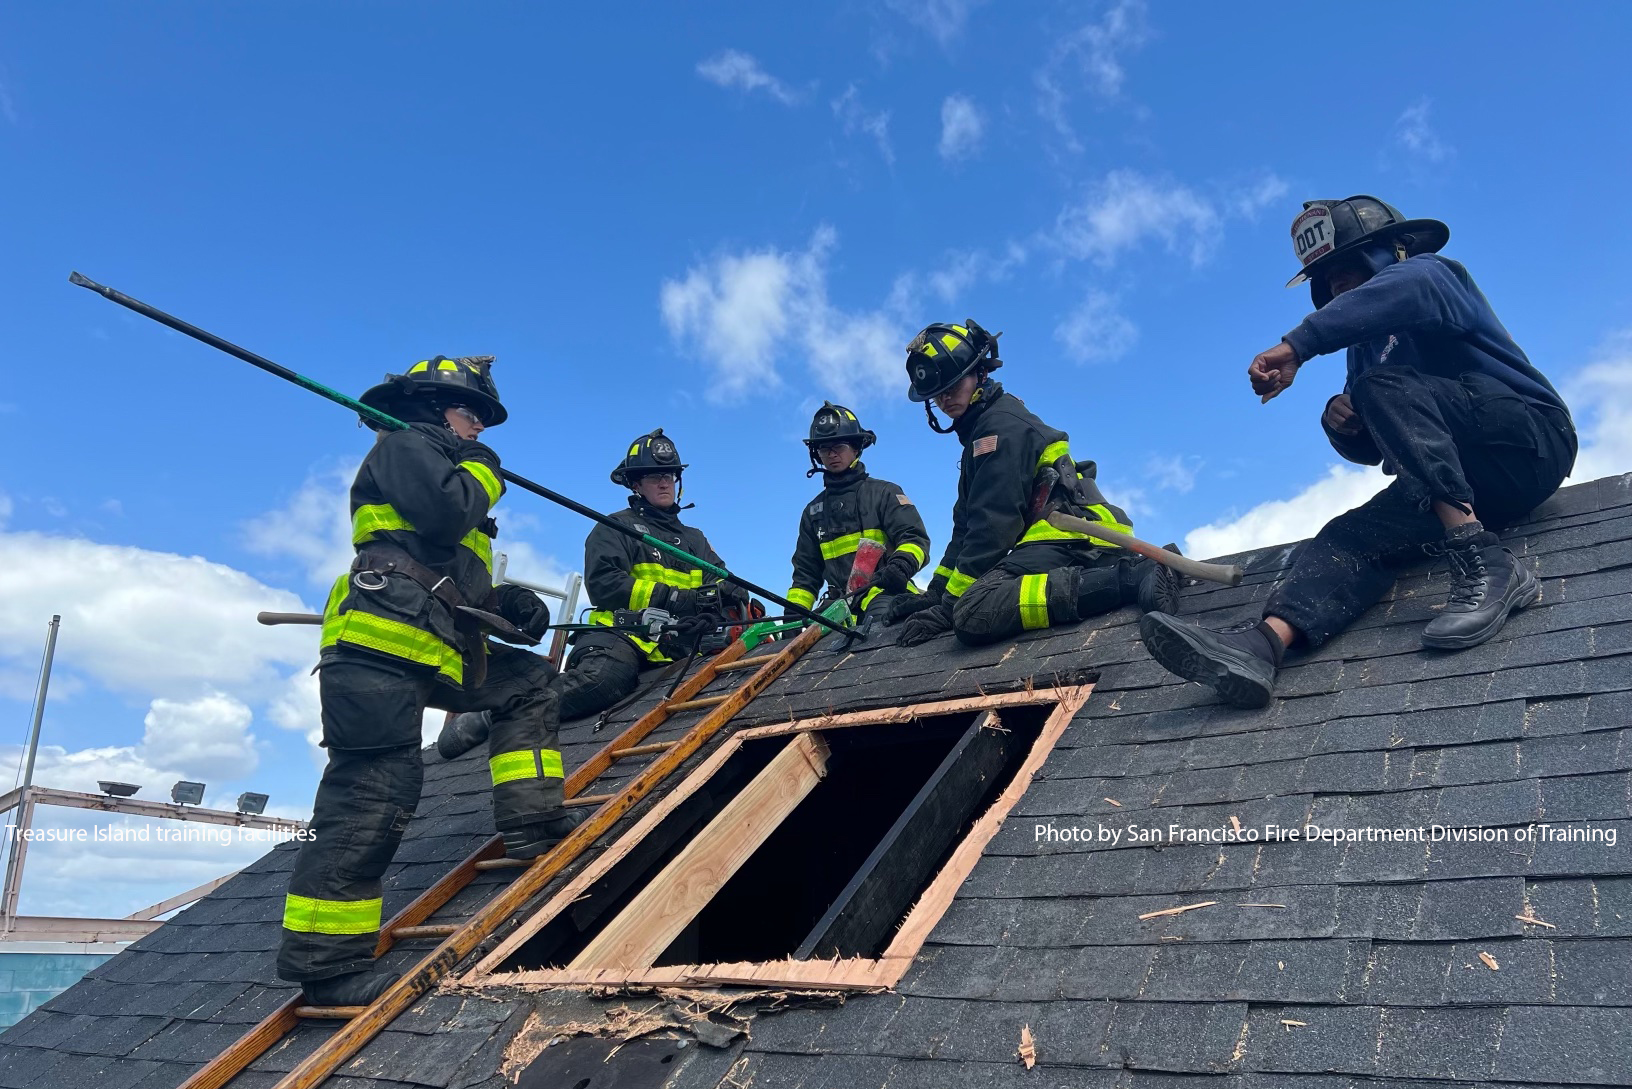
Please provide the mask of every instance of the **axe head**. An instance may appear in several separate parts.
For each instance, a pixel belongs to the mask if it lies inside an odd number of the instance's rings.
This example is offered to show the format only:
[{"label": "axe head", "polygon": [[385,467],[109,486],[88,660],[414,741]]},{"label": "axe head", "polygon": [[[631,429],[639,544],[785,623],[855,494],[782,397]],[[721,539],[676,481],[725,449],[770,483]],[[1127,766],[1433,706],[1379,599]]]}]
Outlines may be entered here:
[{"label": "axe head", "polygon": [[458,606],[456,610],[479,621],[488,634],[492,634],[506,642],[526,646],[537,646],[541,640],[523,631],[507,620],[495,613],[469,606]]}]

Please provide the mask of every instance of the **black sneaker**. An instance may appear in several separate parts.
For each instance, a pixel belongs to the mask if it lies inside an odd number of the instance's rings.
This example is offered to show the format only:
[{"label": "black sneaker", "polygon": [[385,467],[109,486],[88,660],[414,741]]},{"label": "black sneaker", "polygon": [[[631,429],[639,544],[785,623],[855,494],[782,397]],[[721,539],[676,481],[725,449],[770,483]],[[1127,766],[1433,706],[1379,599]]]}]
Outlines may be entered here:
[{"label": "black sneaker", "polygon": [[351,1006],[365,1006],[371,1004],[401,977],[399,973],[382,973],[366,970],[303,983],[302,988],[307,1005],[324,1007]]},{"label": "black sneaker", "polygon": [[489,711],[456,714],[446,722],[437,739],[436,746],[439,755],[446,761],[455,760],[478,745],[487,741],[491,728],[491,715]]},{"label": "black sneaker", "polygon": [[1140,618],[1140,634],[1151,656],[1168,671],[1187,680],[1211,687],[1231,705],[1242,708],[1262,708],[1271,701],[1277,665],[1276,654],[1280,642],[1258,622],[1223,631],[1209,630],[1160,612],[1148,612]]},{"label": "black sneaker", "polygon": [[547,852],[588,819],[590,812],[589,807],[575,808],[563,808],[556,815],[518,828],[502,832],[506,857],[516,859],[533,859]]},{"label": "black sneaker", "polygon": [[[1148,561],[1153,569],[1146,573],[1139,586],[1136,601],[1141,612],[1160,612],[1175,616],[1180,610],[1180,596],[1183,578],[1176,570],[1164,564]],[[1163,549],[1180,555],[1176,544],[1168,543]]]},{"label": "black sneaker", "polygon": [[1457,527],[1448,534],[1443,550],[1450,567],[1450,592],[1443,612],[1424,627],[1421,643],[1428,648],[1453,650],[1470,648],[1488,641],[1500,631],[1510,613],[1535,603],[1540,597],[1540,584],[1531,571],[1477,523],[1469,524],[1478,529],[1470,532],[1467,526]]}]

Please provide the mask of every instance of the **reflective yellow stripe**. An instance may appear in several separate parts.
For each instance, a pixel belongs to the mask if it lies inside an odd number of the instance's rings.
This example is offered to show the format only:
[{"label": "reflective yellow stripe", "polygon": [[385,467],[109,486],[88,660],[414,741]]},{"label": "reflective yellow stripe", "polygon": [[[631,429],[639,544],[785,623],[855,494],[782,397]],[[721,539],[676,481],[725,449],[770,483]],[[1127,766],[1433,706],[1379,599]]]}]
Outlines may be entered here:
[{"label": "reflective yellow stripe", "polygon": [[954,598],[961,596],[975,580],[970,576],[955,570],[948,579],[945,588],[947,593]]},{"label": "reflective yellow stripe", "polygon": [[[381,617],[356,609],[325,616],[320,646],[325,648],[343,642],[437,668],[438,672],[456,684],[463,683],[463,664],[461,656],[450,646],[432,634],[402,622]],[[331,593],[330,609],[338,608],[339,600]]]},{"label": "reflective yellow stripe", "polygon": [[642,610],[650,606],[653,592],[658,583],[645,579],[635,579],[630,593],[629,608],[637,611]]},{"label": "reflective yellow stripe", "polygon": [[382,915],[382,898],[356,901],[327,900],[287,894],[283,922],[284,928],[300,933],[343,935],[358,935],[379,931]]},{"label": "reflective yellow stripe", "polygon": [[525,779],[548,778],[564,778],[564,767],[560,751],[551,749],[521,750],[499,754],[489,760],[492,781],[495,786],[508,782]]},{"label": "reflective yellow stripe", "polygon": [[[619,631],[618,634],[630,639],[645,655],[647,659],[655,663],[664,663],[672,660],[659,651],[656,643],[627,631]],[[594,610],[587,617],[588,623],[610,627],[614,624],[614,613],[609,610]]]},{"label": "reflective yellow stripe", "polygon": [[445,371],[452,371],[457,372],[459,369],[459,364],[452,360],[444,359],[438,362],[438,370]]},{"label": "reflective yellow stripe", "polygon": [[1020,581],[1019,608],[1023,629],[1033,629],[1046,628],[1050,625],[1047,603],[1047,584],[1048,574],[1023,575]]},{"label": "reflective yellow stripe", "polygon": [[816,598],[813,592],[795,587],[788,590],[786,594],[788,600],[801,607],[808,609],[814,608]]},{"label": "reflective yellow stripe", "polygon": [[409,368],[407,372],[408,374],[424,372],[429,370],[430,365],[428,361],[420,361]]},{"label": "reflective yellow stripe", "polygon": [[935,568],[932,576],[949,580],[955,573],[952,569],[942,565]]},{"label": "reflective yellow stripe", "polygon": [[353,515],[352,532],[352,541],[353,545],[365,543],[379,532],[404,530],[414,531],[414,526],[404,518],[389,504],[367,504],[359,506]]},{"label": "reflective yellow stripe", "polygon": [[470,473],[482,486],[488,497],[489,510],[498,502],[504,491],[503,483],[493,471],[484,463],[472,460],[459,462],[457,467]]},{"label": "reflective yellow stripe", "polygon": [[921,546],[911,542],[905,542],[896,548],[896,554],[904,554],[913,557],[921,569],[927,558]]},{"label": "reflective yellow stripe", "polygon": [[1061,458],[1069,454],[1069,448],[1068,441],[1062,440],[1047,445],[1038,460],[1036,468],[1039,470],[1052,465]]},{"label": "reflective yellow stripe", "polygon": [[478,528],[471,531],[461,540],[460,544],[468,548],[476,555],[490,575],[492,571],[492,539]]},{"label": "reflective yellow stripe", "polygon": [[874,586],[862,598],[858,608],[862,611],[865,611],[876,597],[882,592],[882,588]]},{"label": "reflective yellow stripe", "polygon": [[848,534],[820,544],[821,553],[824,559],[831,560],[856,552],[862,539],[872,540],[882,545],[887,545],[887,538],[881,529],[867,529],[856,533]]},{"label": "reflective yellow stripe", "polygon": [[644,579],[682,589],[697,589],[703,585],[703,571],[699,569],[681,571],[668,568],[661,564],[649,563],[632,564],[631,573],[636,579]]}]

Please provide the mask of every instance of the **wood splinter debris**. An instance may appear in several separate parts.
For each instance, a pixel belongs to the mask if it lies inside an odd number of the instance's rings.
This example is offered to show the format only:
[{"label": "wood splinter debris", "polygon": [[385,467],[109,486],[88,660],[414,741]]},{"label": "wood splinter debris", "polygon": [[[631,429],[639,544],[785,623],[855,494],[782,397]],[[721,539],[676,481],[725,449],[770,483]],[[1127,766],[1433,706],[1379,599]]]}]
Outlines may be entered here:
[{"label": "wood splinter debris", "polygon": [[1033,1068],[1036,1063],[1036,1050],[1034,1037],[1028,1023],[1022,1027],[1020,1045],[1017,1053],[1027,1069]]},{"label": "wood splinter debris", "polygon": [[1514,916],[1515,919],[1528,925],[1535,925],[1545,927],[1549,929],[1558,929],[1555,925],[1544,921],[1536,917],[1531,913],[1527,913]]},{"label": "wood splinter debris", "polygon": [[1216,905],[1218,901],[1206,901],[1193,904],[1149,912],[1138,916],[1139,920],[1143,921],[1155,918],[1175,915],[1197,909]]},{"label": "wood splinter debris", "polygon": [[1289,1029],[1291,1027],[1307,1027],[1308,1023],[1300,1020],[1282,1018],[1279,1023]]},{"label": "wood splinter debris", "polygon": [[1103,800],[1115,807],[1121,808],[1123,804],[1113,798],[1106,797]]},{"label": "wood splinter debris", "polygon": [[1236,906],[1246,908],[1250,907],[1255,908],[1269,908],[1286,909],[1288,905],[1276,903],[1258,903],[1250,902],[1248,903],[1242,903]]},{"label": "wood splinter debris", "polygon": [[1479,960],[1485,964],[1491,971],[1499,971],[1499,964],[1495,957],[1488,953],[1481,951],[1478,955]]},{"label": "wood splinter debris", "polygon": [[1233,830],[1238,833],[1242,830],[1242,824],[1238,816],[1231,814],[1229,820]]}]

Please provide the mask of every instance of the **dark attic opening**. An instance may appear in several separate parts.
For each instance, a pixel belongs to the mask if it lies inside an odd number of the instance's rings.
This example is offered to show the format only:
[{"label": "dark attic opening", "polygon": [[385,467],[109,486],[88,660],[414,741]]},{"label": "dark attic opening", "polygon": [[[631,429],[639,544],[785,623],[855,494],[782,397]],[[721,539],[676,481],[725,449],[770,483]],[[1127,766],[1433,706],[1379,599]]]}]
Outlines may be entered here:
[{"label": "dark attic opening", "polygon": [[919,897],[978,819],[1010,782],[1032,748],[1056,704],[1050,702],[930,716],[905,722],[786,734],[747,741],[699,788],[692,792],[584,893],[497,967],[500,972],[557,968],[643,968],[677,965],[880,956]]}]

